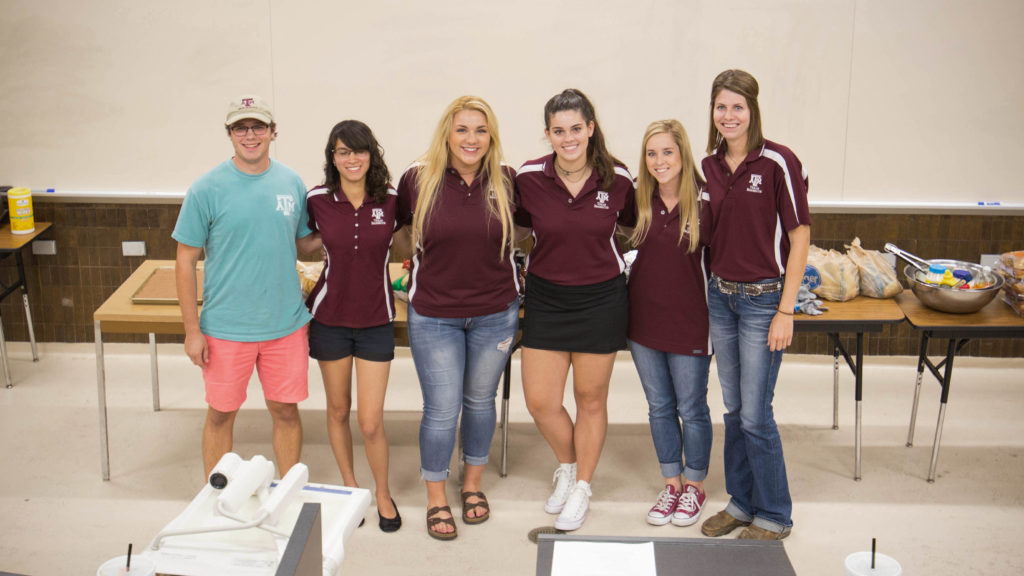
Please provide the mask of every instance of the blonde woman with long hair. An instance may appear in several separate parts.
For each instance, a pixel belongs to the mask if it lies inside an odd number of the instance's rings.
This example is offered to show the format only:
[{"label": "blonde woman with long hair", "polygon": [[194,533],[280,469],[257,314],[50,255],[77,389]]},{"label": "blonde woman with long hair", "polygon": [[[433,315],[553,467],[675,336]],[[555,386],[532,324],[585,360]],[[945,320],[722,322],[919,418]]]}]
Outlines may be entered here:
[{"label": "blonde woman with long hair", "polygon": [[427,152],[402,175],[398,188],[400,217],[411,223],[414,252],[409,292],[408,323],[409,340],[422,391],[424,408],[420,429],[421,474],[427,486],[427,528],[429,536],[446,541],[457,537],[456,523],[447,500],[446,483],[460,419],[465,469],[461,494],[463,523],[476,525],[489,519],[490,509],[480,485],[496,423],[495,399],[498,382],[511,351],[518,323],[518,278],[513,258],[513,169],[505,167],[495,114],[485,101],[472,95],[455,99],[442,114]]},{"label": "blonde woman with long hair", "polygon": [[648,402],[651,433],[665,486],[645,518],[651,525],[690,526],[698,521],[706,498],[703,484],[708,472],[712,439],[712,428],[707,400],[708,377],[712,350],[709,335],[707,300],[707,275],[700,216],[704,180],[696,168],[687,133],[676,119],[651,122],[643,138],[636,193],[637,224],[630,241],[639,250],[629,277],[630,318],[628,331],[630,351]]}]

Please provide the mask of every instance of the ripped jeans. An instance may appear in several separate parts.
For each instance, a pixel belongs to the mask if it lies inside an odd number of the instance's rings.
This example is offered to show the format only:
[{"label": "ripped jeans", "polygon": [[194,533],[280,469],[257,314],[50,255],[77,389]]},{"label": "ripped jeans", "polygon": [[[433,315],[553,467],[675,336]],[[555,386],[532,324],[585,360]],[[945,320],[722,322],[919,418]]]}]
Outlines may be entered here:
[{"label": "ripped jeans", "polygon": [[408,332],[410,345],[423,397],[423,415],[420,427],[421,476],[428,481],[444,481],[448,476],[460,414],[462,418],[461,433],[465,464],[486,465],[496,422],[495,400],[498,383],[510,354],[518,325],[518,301],[512,301],[506,310],[488,315],[466,318],[444,318],[424,316],[417,313],[411,304],[408,308]]}]

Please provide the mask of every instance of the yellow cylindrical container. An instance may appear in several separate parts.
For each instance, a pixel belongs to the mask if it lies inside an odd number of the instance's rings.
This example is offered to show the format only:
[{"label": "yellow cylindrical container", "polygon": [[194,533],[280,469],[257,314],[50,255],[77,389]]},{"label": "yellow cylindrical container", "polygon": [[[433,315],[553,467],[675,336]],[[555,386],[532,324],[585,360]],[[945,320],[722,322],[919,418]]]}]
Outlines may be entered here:
[{"label": "yellow cylindrical container", "polygon": [[34,219],[31,194],[31,190],[27,188],[12,188],[7,192],[11,232],[14,234],[27,234],[34,232]]}]

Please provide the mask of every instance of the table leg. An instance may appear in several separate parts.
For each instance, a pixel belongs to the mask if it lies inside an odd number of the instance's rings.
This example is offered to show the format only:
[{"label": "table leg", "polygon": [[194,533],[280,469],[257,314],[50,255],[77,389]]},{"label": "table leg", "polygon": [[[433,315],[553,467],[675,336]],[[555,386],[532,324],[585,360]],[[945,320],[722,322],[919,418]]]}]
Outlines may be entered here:
[{"label": "table leg", "polygon": [[104,355],[100,322],[94,321],[97,370],[97,388],[99,411],[101,462],[102,479],[108,482],[110,478],[108,434],[105,383]]},{"label": "table leg", "polygon": [[26,280],[22,256],[20,250],[16,254],[16,262],[18,270],[25,313],[26,314],[27,326],[33,358],[33,362],[38,362],[38,354],[33,325],[29,301],[28,292],[26,286]]},{"label": "table leg", "polygon": [[941,437],[943,428],[951,382],[951,376],[954,357],[958,348],[955,338],[949,339],[942,383],[942,391],[940,408],[935,435],[929,469],[928,482],[934,484],[937,464],[937,459],[941,442]]},{"label": "table leg", "polygon": [[8,355],[7,357],[6,341],[3,330],[2,321],[0,321],[0,362],[2,362],[4,375],[6,386],[9,389],[13,387],[12,379],[10,373]]},{"label": "table leg", "polygon": [[26,292],[23,287],[23,299],[25,311],[29,338],[32,352],[33,362],[38,362],[39,359],[33,324],[27,291]]},{"label": "table leg", "polygon": [[920,349],[918,359],[917,372],[914,396],[906,446],[913,447],[913,439],[916,427],[916,420],[920,396],[923,372],[924,373],[927,350],[927,346],[929,335],[926,331],[922,335]]},{"label": "table leg", "polygon": [[855,481],[861,480],[862,428],[862,421],[863,363],[864,334],[861,332],[857,332],[857,342],[855,376],[856,425],[855,438]]},{"label": "table leg", "polygon": [[151,363],[151,379],[153,402],[153,411],[160,411],[160,401],[159,382],[158,369],[156,333],[150,333],[149,336]]},{"label": "table leg", "polygon": [[509,425],[508,416],[510,392],[511,372],[511,354],[510,354],[505,367],[503,378],[503,383],[501,413],[502,441],[502,447],[499,474],[502,478],[507,477],[509,433]]},{"label": "table leg", "polygon": [[833,413],[833,421],[832,430],[838,430],[839,428],[838,422],[839,412],[839,349],[838,344],[834,344],[834,349],[833,353],[834,359],[834,368],[833,372],[834,376]]}]

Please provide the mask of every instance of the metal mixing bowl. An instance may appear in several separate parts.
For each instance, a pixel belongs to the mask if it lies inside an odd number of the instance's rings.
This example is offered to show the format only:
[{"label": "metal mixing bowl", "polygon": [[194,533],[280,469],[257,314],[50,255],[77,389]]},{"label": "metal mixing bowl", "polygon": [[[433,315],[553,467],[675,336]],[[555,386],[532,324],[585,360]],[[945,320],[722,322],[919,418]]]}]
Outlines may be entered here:
[{"label": "metal mixing bowl", "polygon": [[988,288],[963,290],[937,286],[918,280],[919,270],[912,265],[905,266],[904,274],[913,292],[923,304],[938,311],[961,314],[973,313],[983,308],[996,297],[1004,283],[1002,276],[975,263],[954,260],[932,259],[928,263],[948,268],[969,270],[975,279],[981,278],[991,283]]}]

